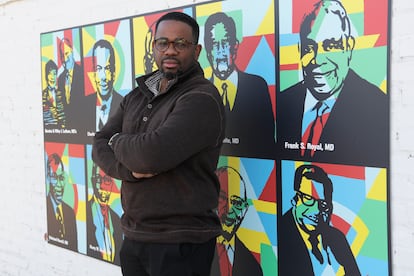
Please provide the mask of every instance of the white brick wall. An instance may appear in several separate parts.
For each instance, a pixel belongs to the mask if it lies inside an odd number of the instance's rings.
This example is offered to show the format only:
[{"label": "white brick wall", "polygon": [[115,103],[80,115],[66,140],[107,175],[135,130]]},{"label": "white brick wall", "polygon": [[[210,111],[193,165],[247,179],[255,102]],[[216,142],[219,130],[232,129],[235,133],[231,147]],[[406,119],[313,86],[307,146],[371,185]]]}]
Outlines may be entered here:
[{"label": "white brick wall", "polygon": [[[43,240],[43,236],[46,231],[46,218],[43,158],[43,132],[40,91],[40,33],[70,27],[82,25],[196,3],[207,2],[203,0],[155,0],[151,1],[131,0],[74,0],[70,1],[34,0],[0,0],[0,115],[0,173],[1,177],[0,192],[0,275],[121,275],[119,267],[50,245]],[[391,37],[391,164],[391,199],[392,269],[394,275],[411,275],[414,270],[414,217],[411,212],[414,208],[414,122],[413,118],[414,98],[412,73],[414,66],[414,33],[411,20],[414,16],[414,0],[393,0],[392,4]]]},{"label": "white brick wall", "polygon": [[414,122],[413,117],[414,101],[414,95],[412,87],[413,78],[411,72],[414,65],[414,31],[412,27],[412,19],[414,15],[414,2],[410,0],[394,0],[392,4],[391,37],[391,107],[391,200],[391,223],[392,245],[392,259],[394,275],[412,275],[414,270],[414,263],[412,259],[414,256],[414,216],[410,214],[410,210],[414,210],[414,203],[412,194],[414,191]]}]

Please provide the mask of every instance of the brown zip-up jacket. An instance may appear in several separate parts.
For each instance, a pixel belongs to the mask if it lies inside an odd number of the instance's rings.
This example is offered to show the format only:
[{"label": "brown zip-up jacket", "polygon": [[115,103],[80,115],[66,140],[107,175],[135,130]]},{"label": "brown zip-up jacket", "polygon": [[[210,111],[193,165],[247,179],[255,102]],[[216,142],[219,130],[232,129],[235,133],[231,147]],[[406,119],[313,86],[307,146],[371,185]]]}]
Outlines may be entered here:
[{"label": "brown zip-up jacket", "polygon": [[[122,180],[121,196],[124,213],[121,222],[124,233],[130,239],[146,242],[204,242],[218,235],[221,229],[216,211],[220,187],[215,172],[224,135],[225,123],[224,110],[220,96],[215,86],[206,79],[199,64],[195,63],[188,71],[178,77],[177,82],[170,87],[167,92],[155,96],[148,88],[144,81],[155,73],[136,78],[138,87],[126,95],[116,113],[108,121],[101,131],[96,133],[92,150],[93,160],[109,175]],[[155,174],[153,177],[137,179],[132,176],[132,172]],[[107,145],[114,133],[121,133],[115,137],[111,146]]]}]

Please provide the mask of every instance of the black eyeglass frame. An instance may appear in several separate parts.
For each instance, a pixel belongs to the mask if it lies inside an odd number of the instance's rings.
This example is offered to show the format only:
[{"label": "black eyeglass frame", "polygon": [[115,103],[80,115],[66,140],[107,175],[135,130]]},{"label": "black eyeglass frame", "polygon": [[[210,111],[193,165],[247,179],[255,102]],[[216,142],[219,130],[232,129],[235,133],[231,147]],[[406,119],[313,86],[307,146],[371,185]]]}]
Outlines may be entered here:
[{"label": "black eyeglass frame", "polygon": [[189,45],[198,45],[196,44],[198,43],[189,41],[183,38],[178,38],[173,41],[171,41],[164,37],[160,37],[162,38],[155,39],[154,42],[154,46],[158,51],[163,52],[167,51],[171,45],[169,44],[173,44],[174,49],[179,52],[186,51],[189,47]]},{"label": "black eyeglass frame", "polygon": [[321,212],[328,212],[332,210],[332,204],[326,201],[321,199],[317,199],[312,196],[305,193],[299,191],[295,191],[298,196],[301,200],[305,206],[309,206],[310,207],[314,205],[316,201],[317,203],[318,201],[318,207]]}]

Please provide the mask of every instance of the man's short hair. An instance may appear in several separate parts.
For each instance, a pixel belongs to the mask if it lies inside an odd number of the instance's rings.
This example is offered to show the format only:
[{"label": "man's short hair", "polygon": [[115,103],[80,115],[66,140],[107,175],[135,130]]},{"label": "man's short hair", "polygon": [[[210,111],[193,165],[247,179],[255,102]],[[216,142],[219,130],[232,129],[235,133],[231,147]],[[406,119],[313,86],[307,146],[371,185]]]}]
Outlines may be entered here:
[{"label": "man's short hair", "polygon": [[170,12],[160,17],[156,23],[155,30],[155,35],[157,32],[159,24],[163,21],[169,20],[173,20],[182,22],[188,25],[192,28],[192,32],[193,40],[195,40],[191,42],[198,43],[199,37],[199,26],[196,20],[190,16],[184,13],[180,12]]},{"label": "man's short hair", "polygon": [[222,12],[217,12],[217,13],[210,15],[206,21],[204,27],[205,31],[204,38],[204,46],[206,50],[206,51],[210,51],[213,47],[212,42],[212,36],[211,32],[212,32],[214,26],[219,23],[223,23],[225,29],[226,29],[228,36],[230,45],[234,46],[237,42],[236,33],[236,28],[234,20],[226,14]]},{"label": "man's short hair", "polygon": [[47,82],[48,78],[48,75],[50,71],[55,70],[56,70],[56,74],[58,69],[56,63],[52,60],[50,60],[46,63],[45,68],[45,78]]},{"label": "man's short hair", "polygon": [[96,71],[96,60],[95,58],[96,54],[96,50],[98,47],[108,49],[110,53],[109,61],[110,65],[111,72],[114,72],[115,70],[115,60],[114,49],[110,42],[106,40],[102,39],[101,39],[94,44],[92,52],[93,62],[93,71]]},{"label": "man's short hair", "polygon": [[59,165],[61,166],[61,170],[64,171],[64,166],[60,156],[56,153],[53,153],[48,156],[47,165],[47,172],[49,175],[51,168],[52,170],[52,161],[54,165]]},{"label": "man's short hair", "polygon": [[314,21],[319,13],[323,12],[327,14],[332,13],[338,16],[338,18],[341,22],[341,30],[346,37],[351,37],[351,30],[350,21],[346,11],[342,4],[336,0],[321,0],[314,5],[314,9],[308,14],[305,16],[303,21],[300,26],[300,36],[303,40],[311,31],[312,26]]},{"label": "man's short hair", "polygon": [[294,181],[294,190],[299,192],[301,183],[303,178],[316,181],[322,184],[324,188],[324,192],[325,200],[326,201],[331,203],[332,201],[333,185],[331,180],[323,169],[316,165],[312,165],[306,164],[308,165],[302,165],[297,168],[295,172]]}]

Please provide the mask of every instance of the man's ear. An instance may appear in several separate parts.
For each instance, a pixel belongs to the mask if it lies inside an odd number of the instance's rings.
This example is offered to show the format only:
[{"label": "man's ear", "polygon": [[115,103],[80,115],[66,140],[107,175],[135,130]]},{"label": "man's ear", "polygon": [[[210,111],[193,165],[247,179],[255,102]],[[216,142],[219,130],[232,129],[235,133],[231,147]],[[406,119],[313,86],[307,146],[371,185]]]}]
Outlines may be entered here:
[{"label": "man's ear", "polygon": [[348,62],[348,66],[350,62],[350,61],[352,58],[352,53],[355,46],[355,40],[353,36],[349,36],[347,39],[347,49],[349,53]]},{"label": "man's ear", "polygon": [[355,38],[353,36],[350,36],[347,38],[347,42],[348,50],[351,51],[354,49],[355,43]]},{"label": "man's ear", "polygon": [[233,60],[236,60],[237,59],[237,55],[239,46],[239,42],[236,38],[235,44],[231,47],[231,52]]},{"label": "man's ear", "polygon": [[[195,44],[195,57],[197,61],[198,59],[202,49],[202,45],[201,44],[197,44],[196,46]],[[208,56],[210,55],[208,54],[207,54]]]},{"label": "man's ear", "polygon": [[240,44],[238,39],[236,39],[236,44],[235,42],[234,48],[237,52],[238,49]]}]

